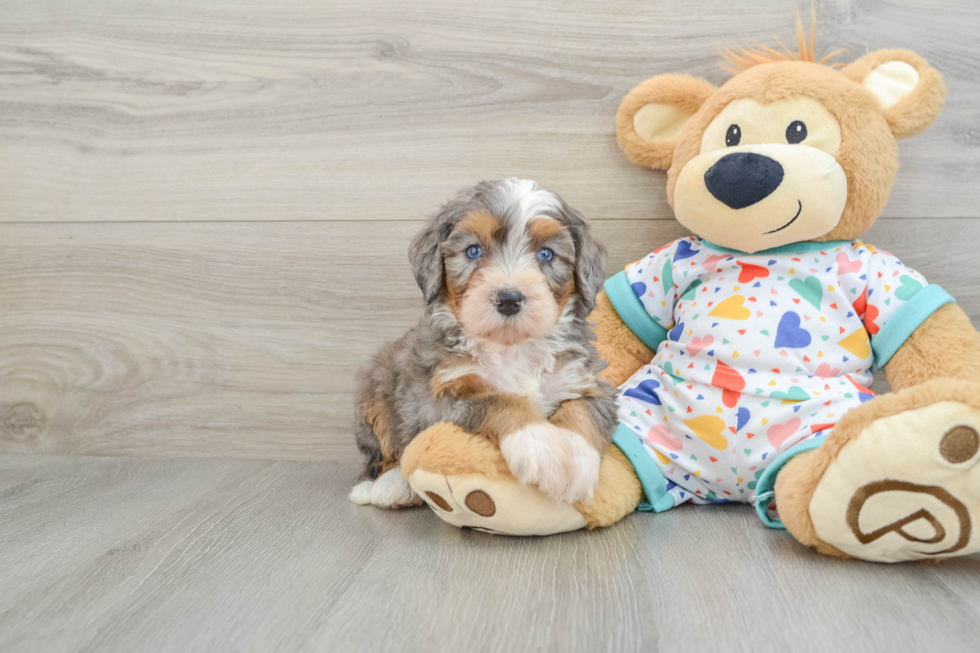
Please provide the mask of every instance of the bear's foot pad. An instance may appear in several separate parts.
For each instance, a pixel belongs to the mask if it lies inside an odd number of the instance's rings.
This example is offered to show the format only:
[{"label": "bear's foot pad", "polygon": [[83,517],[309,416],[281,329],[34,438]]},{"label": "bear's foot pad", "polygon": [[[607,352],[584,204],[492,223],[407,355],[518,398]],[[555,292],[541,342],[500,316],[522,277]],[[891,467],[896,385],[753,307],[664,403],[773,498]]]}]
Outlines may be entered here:
[{"label": "bear's foot pad", "polygon": [[958,402],[944,401],[875,420],[845,446],[824,473],[811,499],[809,511],[817,535],[826,543],[849,555],[866,560],[885,562],[938,559],[969,554],[980,550],[980,410]]},{"label": "bear's foot pad", "polygon": [[416,469],[407,479],[415,493],[422,498],[443,521],[460,528],[471,528],[491,533],[520,536],[547,535],[583,529],[586,525],[586,519],[570,505],[555,502],[535,487],[523,485],[512,479],[489,480],[481,476],[470,475],[452,476]]}]

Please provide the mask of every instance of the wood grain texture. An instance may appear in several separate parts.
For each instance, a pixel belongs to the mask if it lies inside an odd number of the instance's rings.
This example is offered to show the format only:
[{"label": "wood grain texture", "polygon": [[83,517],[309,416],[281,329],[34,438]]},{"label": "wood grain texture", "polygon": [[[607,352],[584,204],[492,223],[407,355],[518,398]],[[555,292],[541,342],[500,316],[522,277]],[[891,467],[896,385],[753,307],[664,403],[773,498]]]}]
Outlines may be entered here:
[{"label": "wood grain texture", "polygon": [[[235,2],[8,0],[0,10],[0,221],[409,220],[423,217],[443,197],[478,180],[514,175],[539,179],[595,219],[670,219],[662,175],[631,166],[614,143],[613,118],[622,96],[643,79],[663,72],[687,72],[721,84],[727,78],[714,47],[748,37],[768,43],[792,41],[797,1],[714,0],[638,3],[631,1],[547,0],[461,3],[453,0],[296,0]],[[920,52],[946,76],[950,99],[935,128],[903,144],[902,168],[885,218],[979,217],[975,173],[980,162],[978,4],[974,0],[818,0],[820,52],[848,47],[855,56],[876,48],[908,47]]]},{"label": "wood grain texture", "polygon": [[543,538],[506,538],[450,528],[425,509],[390,512],[350,504],[344,495],[357,472],[339,463],[0,456],[0,649],[7,653],[305,651],[561,651],[565,652],[718,650],[733,651],[975,651],[980,632],[980,556],[957,558],[940,565],[881,565],[833,560],[805,550],[784,532],[765,530],[748,506],[686,507],[659,515],[635,514],[609,529]]},{"label": "wood grain texture", "polygon": [[[353,374],[383,341],[398,336],[417,321],[422,310],[420,294],[412,279],[405,251],[418,222],[369,223],[47,224],[0,225],[0,403],[0,452],[206,456],[358,461],[351,430]],[[866,240],[901,256],[905,262],[951,292],[974,320],[980,322],[980,286],[961,270],[980,237],[980,220],[897,220],[880,222]],[[597,222],[596,232],[610,250],[610,273],[685,232],[673,221],[620,221]]]},{"label": "wood grain texture", "polygon": [[[615,145],[612,118],[621,96],[646,75],[682,70],[724,81],[713,46],[743,35],[764,40],[791,34],[796,2],[777,2],[763,10],[748,1],[698,0],[697,11],[682,3],[509,2],[487,3],[285,0],[279,3],[206,3],[49,0],[0,4],[0,452],[357,460],[350,432],[352,374],[383,340],[399,336],[422,310],[405,258],[406,245],[423,217],[458,188],[480,179],[514,174],[539,179],[586,213],[611,251],[610,271],[683,233],[664,202],[664,175],[631,167]],[[975,108],[980,102],[974,29],[980,22],[976,3],[874,2],[817,2],[823,48],[913,47],[944,71],[950,90],[948,106],[935,129],[904,144],[901,175],[885,217],[868,237],[952,291],[975,320],[980,316],[980,289],[961,269],[980,233],[974,178],[980,159]]]},{"label": "wood grain texture", "polygon": [[[421,225],[413,222],[331,223],[0,225],[0,375],[0,451],[91,454],[238,455],[259,458],[356,458],[351,427],[353,375],[384,340],[398,337],[420,317],[423,304],[407,263],[407,243]],[[644,245],[667,241],[684,233],[676,223],[615,221],[601,224],[603,240],[609,241],[617,267],[642,255]]]}]

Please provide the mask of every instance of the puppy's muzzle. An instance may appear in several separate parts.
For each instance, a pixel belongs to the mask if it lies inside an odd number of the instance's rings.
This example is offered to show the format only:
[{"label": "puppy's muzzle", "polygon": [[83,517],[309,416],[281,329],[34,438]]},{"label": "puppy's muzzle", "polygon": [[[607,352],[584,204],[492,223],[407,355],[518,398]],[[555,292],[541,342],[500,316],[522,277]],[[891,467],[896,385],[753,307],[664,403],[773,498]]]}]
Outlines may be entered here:
[{"label": "puppy's muzzle", "polygon": [[707,188],[714,197],[733,209],[741,209],[752,205],[764,199],[774,192],[782,182],[784,175],[783,167],[775,160],[767,156],[749,152],[737,152],[722,157],[704,173],[704,180]]},{"label": "puppy's muzzle", "polygon": [[502,290],[497,293],[495,302],[496,310],[501,314],[505,316],[513,316],[520,312],[525,300],[524,295],[518,291],[510,290]]}]

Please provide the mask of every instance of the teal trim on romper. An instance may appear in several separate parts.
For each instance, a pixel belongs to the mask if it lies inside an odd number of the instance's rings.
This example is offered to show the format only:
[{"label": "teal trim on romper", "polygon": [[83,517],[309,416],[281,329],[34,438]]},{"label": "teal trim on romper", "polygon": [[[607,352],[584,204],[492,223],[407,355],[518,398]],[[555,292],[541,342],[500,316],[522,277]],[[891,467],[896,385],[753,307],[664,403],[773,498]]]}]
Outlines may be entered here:
[{"label": "teal trim on romper", "polygon": [[[627,426],[620,424],[614,433],[613,442],[624,454],[632,465],[647,498],[636,507],[639,512],[662,512],[673,507],[673,498],[667,492],[667,481],[642,444],[636,433],[630,430]],[[647,312],[633,290],[624,270],[609,278],[604,285],[607,296],[619,316],[630,330],[654,352],[666,338],[667,330],[656,322]]]},{"label": "teal trim on romper", "polygon": [[816,449],[825,441],[828,436],[824,435],[807,440],[792,447],[779,456],[775,461],[768,466],[758,481],[755,507],[758,515],[763,524],[769,528],[782,529],[786,528],[780,520],[771,520],[768,515],[768,506],[775,494],[774,489],[777,475],[783,466],[797,455]]},{"label": "teal trim on romper", "polygon": [[735,255],[743,255],[747,256],[758,255],[789,254],[805,253],[809,252],[822,251],[849,244],[854,241],[847,240],[819,242],[815,241],[804,241],[785,245],[773,248],[750,253],[723,247],[702,239],[701,242],[711,249],[724,253]]},{"label": "teal trim on romper", "polygon": [[624,454],[632,465],[641,483],[646,499],[637,506],[637,511],[658,513],[668,510],[673,507],[674,503],[673,497],[667,493],[667,483],[661,471],[653,461],[638,437],[636,433],[623,424],[619,424],[614,434],[613,442]]},{"label": "teal trim on romper", "polygon": [[874,352],[875,365],[878,369],[882,369],[902,345],[923,322],[942,306],[956,301],[938,285],[928,285],[914,294],[886,323],[872,339],[872,348]]},{"label": "teal trim on romper", "polygon": [[631,331],[652,350],[656,351],[660,343],[666,339],[667,330],[656,322],[647,312],[639,299],[635,294],[624,270],[610,278],[604,283],[604,288],[609,299],[619,316]]}]

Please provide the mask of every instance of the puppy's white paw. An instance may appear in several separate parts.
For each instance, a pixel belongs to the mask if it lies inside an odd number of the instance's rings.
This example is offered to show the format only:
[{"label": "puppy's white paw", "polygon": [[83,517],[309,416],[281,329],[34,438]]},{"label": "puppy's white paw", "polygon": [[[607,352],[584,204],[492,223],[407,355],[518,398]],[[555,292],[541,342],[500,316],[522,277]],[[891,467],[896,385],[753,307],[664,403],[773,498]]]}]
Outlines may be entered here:
[{"label": "puppy's white paw", "polygon": [[358,505],[369,505],[371,502],[371,490],[374,482],[370,480],[365,480],[353,486],[349,495],[349,500]]},{"label": "puppy's white paw", "polygon": [[420,505],[424,502],[412,489],[408,482],[402,478],[400,468],[394,468],[381,475],[373,484],[370,491],[370,503],[377,507],[394,509]]},{"label": "puppy's white paw", "polygon": [[578,434],[546,422],[529,425],[503,438],[501,445],[501,452],[515,476],[524,484],[536,485],[543,492],[554,500],[570,504],[580,500],[591,501],[599,477],[600,455]]},{"label": "puppy's white paw", "polygon": [[569,496],[578,497],[571,501],[584,500],[589,504],[593,500],[595,489],[599,481],[601,456],[597,450],[589,444],[582,436],[568,431],[572,436],[573,464],[575,472],[570,479]]}]

